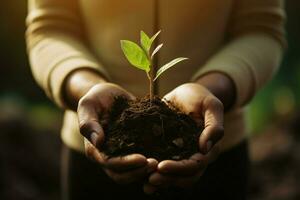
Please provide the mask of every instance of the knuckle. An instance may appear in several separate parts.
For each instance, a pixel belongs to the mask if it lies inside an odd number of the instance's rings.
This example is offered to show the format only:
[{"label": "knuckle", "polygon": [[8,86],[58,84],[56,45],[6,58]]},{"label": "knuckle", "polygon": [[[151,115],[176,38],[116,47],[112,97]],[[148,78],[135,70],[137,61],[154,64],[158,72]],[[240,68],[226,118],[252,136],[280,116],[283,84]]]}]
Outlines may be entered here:
[{"label": "knuckle", "polygon": [[91,122],[85,121],[87,120],[83,120],[79,122],[79,126],[81,134],[84,134],[82,135],[87,136],[88,132],[90,132],[92,127],[92,126]]},{"label": "knuckle", "polygon": [[213,130],[214,134],[217,136],[219,137],[217,138],[222,138],[224,135],[224,127],[222,125],[218,125],[214,127]]},{"label": "knuckle", "polygon": [[184,168],[193,166],[194,162],[193,162],[190,160],[184,159],[186,160],[183,160],[179,163],[177,164],[180,164],[181,167],[185,167]]},{"label": "knuckle", "polygon": [[215,98],[211,101],[212,106],[215,106],[213,107],[220,109],[221,110],[225,109],[224,108],[223,104],[219,99]]},{"label": "knuckle", "polygon": [[93,100],[89,98],[85,97],[84,97],[80,99],[78,103],[78,107],[82,107],[91,105],[93,102]]},{"label": "knuckle", "polygon": [[224,106],[222,102],[217,98],[213,96],[207,96],[205,100],[206,100],[206,104],[210,107],[212,107],[216,109],[223,110],[224,110]]},{"label": "knuckle", "polygon": [[94,150],[91,146],[87,146],[86,149],[86,155],[90,160],[95,161],[94,154]]},{"label": "knuckle", "polygon": [[[195,108],[197,109],[194,109],[198,111],[202,110],[203,106],[203,102],[199,101],[195,103]],[[198,112],[197,115],[200,115]],[[196,113],[195,112],[195,114],[196,114]]]},{"label": "knuckle", "polygon": [[90,119],[88,120],[83,120],[79,122],[79,128],[81,133],[85,136],[86,136],[92,132],[93,131],[97,131],[99,127],[99,123],[97,119]]}]

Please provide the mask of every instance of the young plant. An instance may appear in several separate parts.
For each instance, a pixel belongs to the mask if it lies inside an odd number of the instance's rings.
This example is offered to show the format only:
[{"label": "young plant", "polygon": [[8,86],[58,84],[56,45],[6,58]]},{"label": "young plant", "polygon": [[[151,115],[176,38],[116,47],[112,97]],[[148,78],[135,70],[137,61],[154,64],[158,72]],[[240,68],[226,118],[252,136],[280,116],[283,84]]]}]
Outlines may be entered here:
[{"label": "young plant", "polygon": [[180,62],[189,59],[183,57],[177,58],[173,60],[161,67],[160,67],[158,71],[154,75],[153,59],[154,57],[159,51],[162,48],[163,44],[158,45],[151,53],[151,51],[153,43],[155,40],[159,35],[161,31],[157,32],[155,35],[150,38],[145,32],[141,31],[140,35],[140,39],[141,47],[137,44],[131,41],[125,40],[121,40],[121,47],[127,59],[133,66],[146,72],[150,85],[150,101],[152,101],[154,96],[154,91],[153,89],[155,80],[168,69]]}]

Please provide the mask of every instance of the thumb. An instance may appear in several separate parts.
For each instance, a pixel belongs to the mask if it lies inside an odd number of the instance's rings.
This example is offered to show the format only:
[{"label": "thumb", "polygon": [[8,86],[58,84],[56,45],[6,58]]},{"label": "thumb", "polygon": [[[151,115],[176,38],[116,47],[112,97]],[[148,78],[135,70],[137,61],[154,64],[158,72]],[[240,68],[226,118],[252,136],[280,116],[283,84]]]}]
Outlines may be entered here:
[{"label": "thumb", "polygon": [[204,125],[204,129],[199,139],[199,144],[201,152],[207,154],[213,147],[223,136],[224,135],[223,118],[224,112],[223,105],[220,100],[219,100],[215,97],[209,97],[209,96],[204,99],[203,104]]},{"label": "thumb", "polygon": [[99,108],[96,109],[94,105],[91,101],[85,100],[79,102],[77,111],[80,131],[81,134],[95,146],[95,147],[100,148],[100,147],[104,141],[104,132],[102,127],[99,122],[99,117],[97,116],[101,113],[99,113]]}]

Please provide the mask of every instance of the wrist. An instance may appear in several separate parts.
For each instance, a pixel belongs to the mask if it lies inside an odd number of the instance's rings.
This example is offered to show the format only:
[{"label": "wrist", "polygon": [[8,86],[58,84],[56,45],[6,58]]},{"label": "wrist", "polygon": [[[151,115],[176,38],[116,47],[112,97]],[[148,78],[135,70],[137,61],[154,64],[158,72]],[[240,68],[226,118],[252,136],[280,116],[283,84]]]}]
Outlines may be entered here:
[{"label": "wrist", "polygon": [[80,69],[73,72],[66,78],[64,86],[64,97],[65,101],[69,108],[73,109],[71,110],[76,110],[79,101],[94,85],[107,82],[107,80],[100,75],[100,74],[95,71],[88,69]]},{"label": "wrist", "polygon": [[226,111],[227,111],[234,105],[236,97],[236,91],[234,83],[231,78],[230,78],[226,75],[222,73],[216,72],[211,72],[197,79],[196,82],[197,83],[205,87],[223,103],[224,109]]}]

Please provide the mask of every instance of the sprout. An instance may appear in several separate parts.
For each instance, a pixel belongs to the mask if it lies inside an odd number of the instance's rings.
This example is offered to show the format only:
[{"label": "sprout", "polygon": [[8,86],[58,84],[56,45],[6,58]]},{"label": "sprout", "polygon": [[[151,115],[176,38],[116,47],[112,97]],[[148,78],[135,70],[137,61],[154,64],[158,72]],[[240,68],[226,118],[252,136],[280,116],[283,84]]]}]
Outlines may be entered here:
[{"label": "sprout", "polygon": [[161,67],[160,67],[155,76],[152,72],[153,68],[153,60],[154,56],[158,53],[163,46],[163,44],[158,45],[151,53],[151,48],[155,40],[159,35],[161,31],[157,32],[155,35],[150,38],[145,32],[141,31],[140,36],[140,40],[141,46],[131,41],[125,40],[121,40],[121,47],[127,59],[133,66],[146,72],[150,85],[150,100],[153,100],[154,94],[153,85],[154,87],[154,81],[159,77],[168,69],[172,67],[178,63],[188,59],[183,57],[177,58],[173,60]]}]

